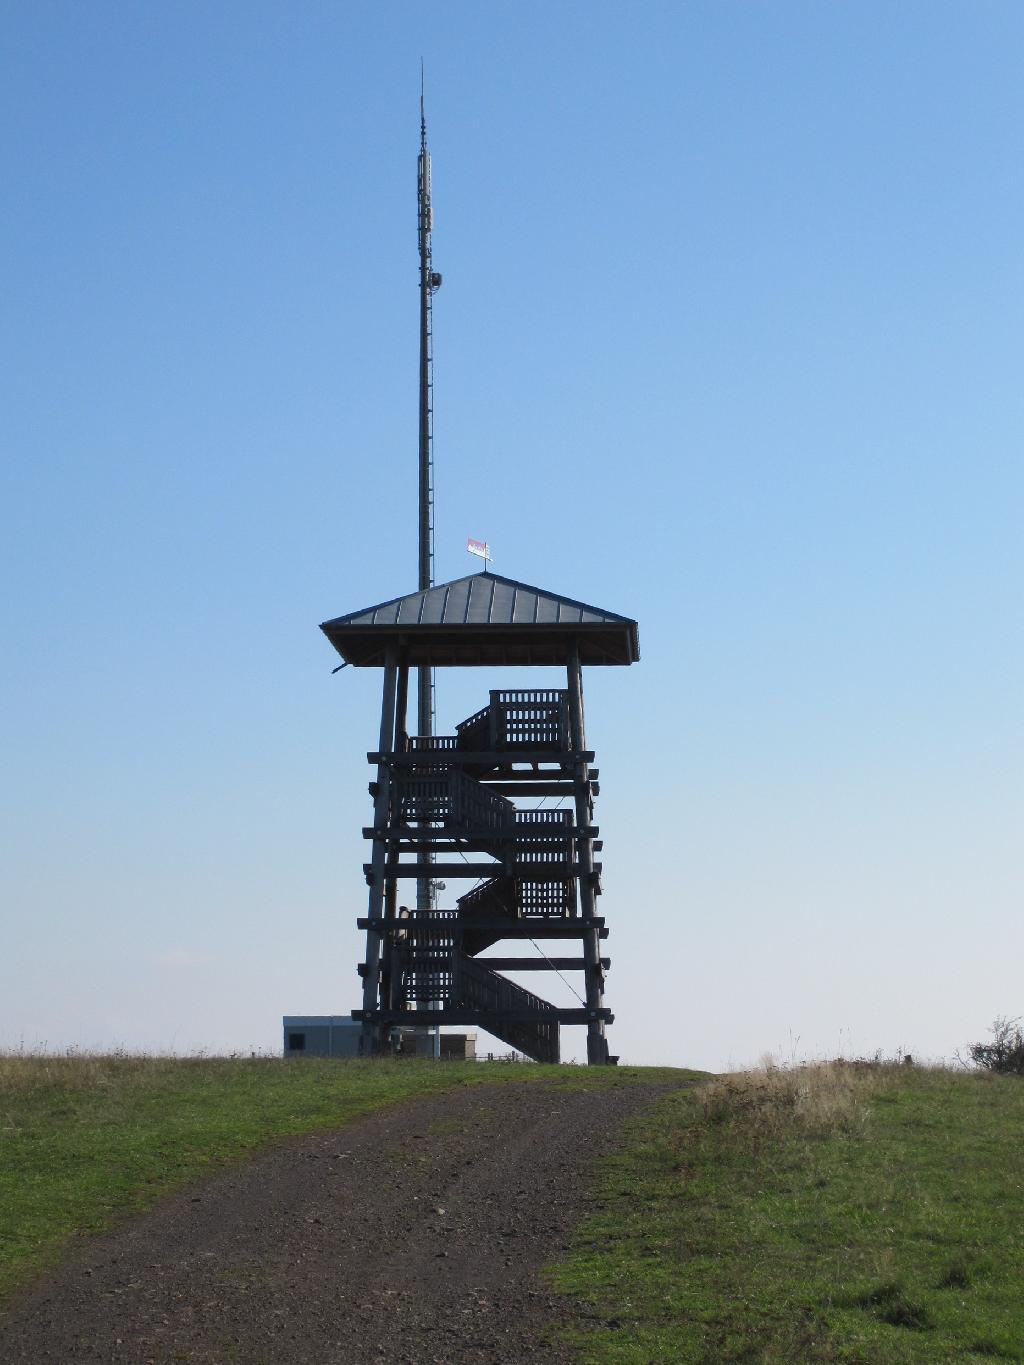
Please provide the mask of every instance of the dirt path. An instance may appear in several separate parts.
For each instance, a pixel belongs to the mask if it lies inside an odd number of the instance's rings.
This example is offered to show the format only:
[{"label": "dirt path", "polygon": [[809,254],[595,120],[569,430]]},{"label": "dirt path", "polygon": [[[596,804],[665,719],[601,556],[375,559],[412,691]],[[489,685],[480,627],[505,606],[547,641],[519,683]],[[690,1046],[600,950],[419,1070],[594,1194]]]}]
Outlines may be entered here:
[{"label": "dirt path", "polygon": [[464,1089],[365,1120],[340,1132],[292,1142],[177,1195],[113,1233],[98,1239],[33,1291],[0,1324],[0,1361],[12,1362],[217,1362],[362,1365],[560,1362],[567,1358],[548,1340],[551,1326],[572,1320],[572,1306],[547,1290],[537,1271],[566,1251],[568,1232],[588,1210],[588,1168],[629,1116],[653,1101],[662,1089],[624,1083],[602,1091],[569,1091],[535,1084]]}]

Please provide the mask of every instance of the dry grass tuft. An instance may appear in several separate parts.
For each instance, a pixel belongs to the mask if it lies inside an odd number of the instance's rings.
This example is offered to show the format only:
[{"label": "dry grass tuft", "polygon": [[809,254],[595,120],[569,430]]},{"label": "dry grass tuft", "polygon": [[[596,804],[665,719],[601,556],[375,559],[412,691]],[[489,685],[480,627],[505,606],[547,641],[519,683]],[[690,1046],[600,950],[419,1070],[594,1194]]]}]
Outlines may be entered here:
[{"label": "dry grass tuft", "polygon": [[48,1093],[86,1092],[115,1088],[119,1091],[138,1089],[147,1090],[188,1069],[212,1080],[230,1064],[229,1059],[203,1056],[179,1057],[119,1052],[103,1054],[73,1049],[63,1053],[51,1053],[22,1050],[0,1052],[0,1098],[33,1095],[41,1099]]},{"label": "dry grass tuft", "polygon": [[718,1077],[697,1091],[707,1123],[730,1126],[761,1137],[779,1136],[796,1128],[811,1137],[862,1133],[868,1118],[867,1099],[887,1077],[888,1068],[874,1067],[867,1069],[840,1061],[819,1063],[786,1069],[770,1063],[759,1069]]}]

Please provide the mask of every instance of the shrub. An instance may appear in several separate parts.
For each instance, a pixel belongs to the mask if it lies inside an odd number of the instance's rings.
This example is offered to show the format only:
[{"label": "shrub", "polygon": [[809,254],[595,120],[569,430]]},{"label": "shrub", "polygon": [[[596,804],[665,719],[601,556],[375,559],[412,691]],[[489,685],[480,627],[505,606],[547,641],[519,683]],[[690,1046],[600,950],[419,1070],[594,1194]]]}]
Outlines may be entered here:
[{"label": "shrub", "polygon": [[1024,1039],[1019,1020],[998,1017],[991,1027],[992,1041],[988,1043],[975,1043],[969,1045],[970,1058],[976,1065],[987,1070],[1002,1074],[1024,1075]]}]

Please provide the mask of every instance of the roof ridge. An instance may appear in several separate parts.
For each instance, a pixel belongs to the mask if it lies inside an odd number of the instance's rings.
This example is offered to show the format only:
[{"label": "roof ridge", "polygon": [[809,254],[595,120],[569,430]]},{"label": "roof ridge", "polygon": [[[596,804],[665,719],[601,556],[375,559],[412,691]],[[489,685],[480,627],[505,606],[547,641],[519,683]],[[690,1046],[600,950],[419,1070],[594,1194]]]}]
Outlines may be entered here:
[{"label": "roof ridge", "polygon": [[[418,589],[325,621],[322,625],[340,624],[365,616],[376,618],[376,614],[390,607],[400,607],[401,603],[421,597],[420,609],[416,613],[415,625],[422,624],[423,604],[428,594],[445,590],[444,611],[451,589],[464,583],[471,584],[485,578],[490,589],[490,600],[493,604],[495,584],[502,583],[512,588],[515,598],[522,592],[533,593],[538,600],[534,605],[534,615],[536,620],[539,599],[543,598],[578,609],[609,621],[628,623],[633,619],[556,592],[485,570],[476,572],[423,589]],[[471,586],[467,592],[467,599],[472,593]]]}]

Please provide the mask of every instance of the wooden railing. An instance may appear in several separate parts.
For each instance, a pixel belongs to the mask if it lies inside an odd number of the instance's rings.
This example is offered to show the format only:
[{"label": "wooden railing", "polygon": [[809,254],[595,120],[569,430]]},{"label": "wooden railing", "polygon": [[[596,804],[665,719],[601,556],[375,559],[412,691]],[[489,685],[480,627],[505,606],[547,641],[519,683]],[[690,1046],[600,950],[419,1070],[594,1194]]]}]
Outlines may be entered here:
[{"label": "wooden railing", "polygon": [[430,771],[415,771],[395,774],[391,786],[392,820],[397,824],[408,824],[428,822],[456,834],[480,834],[497,833],[511,826],[516,811],[511,801],[489,791],[474,779],[454,769],[435,769]]},{"label": "wooden railing", "polygon": [[457,748],[466,751],[487,751],[494,747],[491,742],[490,707],[487,706],[457,725]]},{"label": "wooden railing", "polygon": [[568,695],[567,691],[530,689],[491,691],[492,724],[497,748],[515,748],[546,749],[561,751],[568,749]]},{"label": "wooden railing", "polygon": [[[454,994],[461,1008],[478,1011],[488,1016],[482,1026],[505,1042],[539,1061],[557,1062],[559,1058],[559,1028],[557,1020],[544,1017],[555,1013],[549,1003],[477,961],[459,954],[456,959],[454,979]],[[536,1014],[536,1021],[511,1021],[503,1019],[502,1014],[529,1011]]]},{"label": "wooden railing", "polygon": [[529,808],[514,810],[514,831],[517,838],[528,839],[561,839],[570,840],[574,814],[570,810],[559,808]]},{"label": "wooden railing", "polygon": [[445,750],[456,750],[458,746],[458,736],[409,736],[409,748],[410,752]]},{"label": "wooden railing", "polygon": [[489,880],[476,887],[458,899],[459,915],[464,918],[491,918],[514,917],[516,909],[512,881],[507,877],[497,877]]},{"label": "wooden railing", "polygon": [[535,1010],[539,1013],[553,1013],[553,1007],[536,995],[488,968],[482,962],[460,955],[457,962],[455,974],[457,998],[461,1007],[468,1009],[495,1011]]},{"label": "wooden railing", "polygon": [[[397,946],[402,964],[402,998],[407,1003],[449,1002],[453,999],[454,965],[456,942],[454,931],[458,916],[457,910],[413,910],[398,920]],[[438,919],[450,920],[452,928],[437,924]],[[430,915],[430,923],[423,923],[423,917]]]},{"label": "wooden railing", "polygon": [[466,751],[501,751],[523,749],[563,752],[569,749],[568,694],[565,690],[540,689],[491,690],[489,704],[457,726],[457,748]]}]

